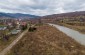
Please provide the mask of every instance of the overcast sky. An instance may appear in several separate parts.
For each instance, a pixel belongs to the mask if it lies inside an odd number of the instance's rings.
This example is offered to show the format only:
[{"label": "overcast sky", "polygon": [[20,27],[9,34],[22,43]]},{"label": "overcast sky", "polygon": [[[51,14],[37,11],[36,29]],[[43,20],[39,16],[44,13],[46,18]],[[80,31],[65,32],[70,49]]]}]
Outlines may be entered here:
[{"label": "overcast sky", "polygon": [[85,11],[85,0],[0,0],[0,12],[13,13],[24,13],[29,14],[42,16],[45,15],[55,14],[68,12],[81,11]]}]

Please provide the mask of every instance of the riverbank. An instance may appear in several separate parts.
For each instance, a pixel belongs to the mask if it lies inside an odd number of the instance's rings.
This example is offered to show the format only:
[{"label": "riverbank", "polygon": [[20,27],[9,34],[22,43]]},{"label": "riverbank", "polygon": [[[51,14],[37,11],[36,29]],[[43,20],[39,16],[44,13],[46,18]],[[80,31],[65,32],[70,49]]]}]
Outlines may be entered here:
[{"label": "riverbank", "polygon": [[81,45],[73,39],[68,36],[54,27],[47,25],[43,25],[41,26],[37,26],[37,30],[33,32],[29,32],[15,45],[8,54],[9,55],[85,55],[85,46]]}]

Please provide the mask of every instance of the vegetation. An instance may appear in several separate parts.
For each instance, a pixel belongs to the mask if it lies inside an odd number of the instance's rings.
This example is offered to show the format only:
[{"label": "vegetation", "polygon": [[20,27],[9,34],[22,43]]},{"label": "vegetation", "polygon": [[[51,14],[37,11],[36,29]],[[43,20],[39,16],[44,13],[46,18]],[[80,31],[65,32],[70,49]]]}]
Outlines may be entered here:
[{"label": "vegetation", "polygon": [[53,27],[46,25],[40,25],[42,26],[37,26],[37,30],[34,32],[29,32],[15,45],[8,54],[9,55],[85,55],[85,46],[83,46],[78,43],[73,39],[69,37],[68,36],[57,29]]},{"label": "vegetation", "polygon": [[27,25],[21,25],[21,30],[26,30],[27,29]]},{"label": "vegetation", "polygon": [[1,51],[9,45],[16,37],[15,35],[11,35],[9,36],[4,36],[4,38],[0,40],[0,51]]},{"label": "vegetation", "polygon": [[[1,30],[0,33],[0,51],[1,51],[5,48],[13,41],[17,38],[17,35],[10,34],[10,32],[7,30]],[[8,33],[9,33],[9,34],[8,34]]]},{"label": "vegetation", "polygon": [[66,13],[56,14],[45,16],[42,17],[41,20],[43,23],[57,23],[57,24],[65,26],[76,30],[80,32],[85,34],[85,11],[81,11],[79,12],[72,12]]},{"label": "vegetation", "polygon": [[34,27],[29,27],[29,30],[27,31],[32,32],[36,30],[36,28]]}]

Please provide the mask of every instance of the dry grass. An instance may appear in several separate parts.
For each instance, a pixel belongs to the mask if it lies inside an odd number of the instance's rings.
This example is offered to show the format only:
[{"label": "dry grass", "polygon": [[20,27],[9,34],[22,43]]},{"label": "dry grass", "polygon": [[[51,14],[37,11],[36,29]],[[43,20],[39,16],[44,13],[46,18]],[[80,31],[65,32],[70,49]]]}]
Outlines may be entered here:
[{"label": "dry grass", "polygon": [[17,38],[16,35],[11,35],[13,36],[10,36],[9,40],[0,40],[0,51],[1,51],[5,48],[12,42]]},{"label": "dry grass", "polygon": [[17,44],[18,45],[15,45],[8,55],[85,55],[85,46],[83,46],[78,43],[73,39],[69,37],[55,28],[52,27],[47,25],[45,25],[37,27],[37,31],[32,32],[28,32]]}]

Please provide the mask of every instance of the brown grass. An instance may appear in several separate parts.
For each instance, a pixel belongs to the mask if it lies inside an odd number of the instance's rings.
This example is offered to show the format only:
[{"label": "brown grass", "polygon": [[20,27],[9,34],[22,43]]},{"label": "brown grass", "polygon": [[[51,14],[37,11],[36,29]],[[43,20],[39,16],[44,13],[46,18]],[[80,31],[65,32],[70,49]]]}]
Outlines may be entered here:
[{"label": "brown grass", "polygon": [[83,46],[78,43],[73,39],[69,37],[55,28],[52,27],[47,25],[45,25],[37,27],[37,31],[32,32],[28,32],[17,44],[18,45],[15,45],[8,55],[85,55],[85,46]]},{"label": "brown grass", "polygon": [[1,51],[5,48],[17,38],[17,35],[11,35],[9,38],[9,40],[0,40],[0,51]]}]

